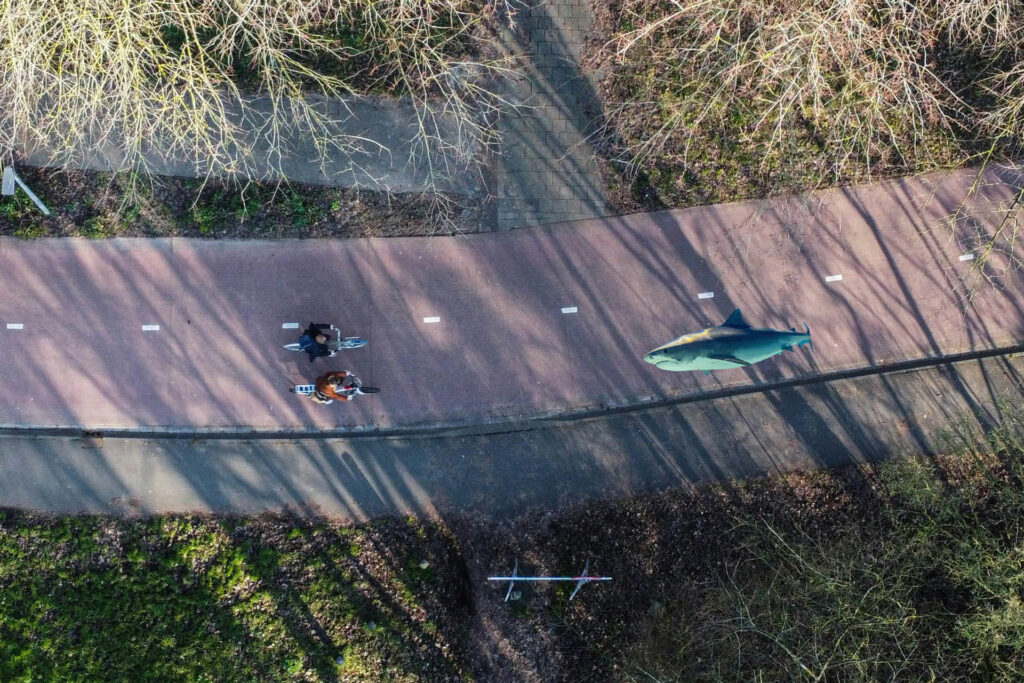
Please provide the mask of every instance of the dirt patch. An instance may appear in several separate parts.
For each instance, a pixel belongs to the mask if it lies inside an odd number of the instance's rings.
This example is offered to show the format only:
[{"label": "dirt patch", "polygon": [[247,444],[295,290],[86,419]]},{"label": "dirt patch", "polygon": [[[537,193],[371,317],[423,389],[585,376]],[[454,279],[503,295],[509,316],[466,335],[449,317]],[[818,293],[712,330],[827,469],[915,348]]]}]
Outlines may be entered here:
[{"label": "dirt patch", "polygon": [[[470,632],[474,675],[481,681],[622,681],[640,672],[623,670],[627,651],[650,644],[665,613],[698,613],[706,597],[705,586],[718,585],[740,553],[737,519],[748,517],[769,519],[785,528],[800,528],[817,537],[827,536],[840,520],[856,519],[869,526],[876,519],[869,471],[851,470],[834,474],[801,474],[734,487],[724,486],[693,492],[677,490],[655,495],[582,505],[568,512],[524,518],[502,534],[486,523],[463,519],[453,525],[467,560],[476,607]],[[503,603],[507,584],[487,584],[486,575],[510,572],[514,557],[519,559],[519,575],[577,575],[589,560],[589,574],[612,576],[613,582],[586,585],[570,603],[573,584],[517,585],[521,600]]]},{"label": "dirt patch", "polygon": [[[800,663],[827,673],[827,680],[850,680],[856,671],[882,673],[894,660],[925,678],[930,662],[940,662],[946,673],[986,670],[1002,681],[1021,676],[1022,661],[1012,648],[985,650],[989,638],[1014,638],[1022,620],[1012,616],[1018,563],[1004,544],[1018,533],[1020,459],[967,456],[899,460],[878,466],[806,473],[691,491],[676,490],[642,497],[584,504],[567,512],[526,517],[503,531],[484,521],[462,520],[452,523],[468,568],[475,607],[470,630],[471,666],[476,679],[491,681],[627,681],[792,679],[801,677]],[[586,585],[570,603],[572,584],[518,585],[520,600],[503,603],[507,584],[487,584],[486,575],[507,573],[518,557],[520,574],[577,575],[589,559],[589,574],[613,576],[613,582]],[[973,633],[1004,605],[1009,611],[997,634]],[[980,566],[995,567],[983,590],[963,578]],[[836,635],[836,649],[826,648],[817,660],[816,639]],[[850,633],[862,634],[864,645],[842,649]],[[899,650],[910,638],[921,648],[915,657]]]},{"label": "dirt patch", "polygon": [[192,237],[225,239],[328,238],[383,237],[473,233],[482,230],[483,200],[456,195],[396,194],[299,184],[239,184],[213,179],[207,181],[161,176],[145,178],[134,174],[19,167],[19,174],[53,213],[45,218],[22,191],[0,200],[0,234],[24,238],[59,237]]}]

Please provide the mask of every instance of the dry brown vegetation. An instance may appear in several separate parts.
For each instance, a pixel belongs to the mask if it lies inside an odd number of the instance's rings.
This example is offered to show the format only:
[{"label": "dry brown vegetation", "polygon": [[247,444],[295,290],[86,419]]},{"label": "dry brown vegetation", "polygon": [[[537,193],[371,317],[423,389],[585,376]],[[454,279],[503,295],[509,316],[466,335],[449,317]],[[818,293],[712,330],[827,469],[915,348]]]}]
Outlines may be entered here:
[{"label": "dry brown vegetation", "polygon": [[[51,151],[58,166],[90,149],[105,147],[124,157],[126,167],[146,169],[146,146],[155,141],[171,157],[193,161],[217,175],[252,172],[275,163],[287,130],[298,130],[315,141],[322,156],[372,142],[334,133],[329,115],[310,94],[337,96],[379,91],[412,100],[418,113],[420,128],[417,153],[431,159],[439,150],[464,161],[493,140],[484,113],[496,100],[482,85],[500,66],[481,58],[472,37],[485,12],[471,0],[245,0],[238,2],[224,0],[0,0],[0,152],[35,143]],[[270,141],[268,158],[253,159],[249,144],[255,135]],[[455,120],[458,134],[453,138],[442,137],[436,116]],[[270,99],[270,114],[255,112],[250,105],[257,94]]]},{"label": "dry brown vegetation", "polygon": [[609,69],[604,82],[608,127],[617,134],[611,154],[631,179],[647,177],[670,206],[763,196],[961,165],[1019,152],[1024,135],[1024,3],[1014,0],[623,0],[606,6],[602,17],[608,40],[593,58]]}]

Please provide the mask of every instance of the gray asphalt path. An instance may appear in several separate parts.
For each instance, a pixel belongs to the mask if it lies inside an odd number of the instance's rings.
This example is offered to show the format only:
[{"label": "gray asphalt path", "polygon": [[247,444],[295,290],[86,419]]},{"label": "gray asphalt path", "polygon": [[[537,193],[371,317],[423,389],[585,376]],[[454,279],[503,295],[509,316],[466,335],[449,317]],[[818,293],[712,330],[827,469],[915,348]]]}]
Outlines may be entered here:
[{"label": "gray asphalt path", "polygon": [[500,521],[540,509],[552,510],[590,499],[601,499],[710,482],[876,460],[904,453],[941,453],[1000,422],[1020,433],[1024,358],[999,357],[897,374],[865,377],[643,411],[628,415],[491,435],[410,439],[220,440],[0,437],[0,499],[3,505],[70,513],[84,512],[126,514],[191,511],[250,513],[285,509],[308,515],[326,515],[354,521],[385,515],[471,515]]},{"label": "gray asphalt path", "polygon": [[[463,139],[460,125],[442,112],[434,112],[405,101],[370,97],[330,98],[310,96],[307,103],[322,118],[322,128],[316,131],[301,123],[280,126],[277,131],[268,124],[275,104],[267,97],[250,98],[244,107],[236,102],[225,102],[225,111],[246,152],[227,151],[240,159],[235,165],[239,177],[265,181],[286,180],[310,184],[362,188],[376,191],[419,192],[430,190],[475,195],[481,191],[481,173],[473,157],[478,151],[472,141]],[[56,156],[51,148],[25,133],[18,147],[28,165],[79,168],[106,171],[134,169],[118,137],[83,139],[76,152]],[[213,170],[206,157],[194,158],[173,152],[170,145],[153,138],[142,152],[149,173],[185,177],[204,177]],[[317,139],[331,139],[337,142],[327,155],[316,144]],[[288,112],[289,103],[277,103],[281,112]],[[290,121],[287,113],[279,114],[281,122]]]}]

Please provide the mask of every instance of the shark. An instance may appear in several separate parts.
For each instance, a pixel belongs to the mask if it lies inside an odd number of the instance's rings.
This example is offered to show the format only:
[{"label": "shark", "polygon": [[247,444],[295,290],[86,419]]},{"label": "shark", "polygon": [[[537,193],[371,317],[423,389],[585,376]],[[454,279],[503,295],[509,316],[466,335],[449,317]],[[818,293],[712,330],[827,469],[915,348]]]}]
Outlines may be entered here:
[{"label": "shark", "polygon": [[674,340],[656,348],[642,358],[660,369],[668,371],[703,371],[706,375],[711,370],[747,367],[785,351],[791,351],[808,343],[813,351],[808,325],[804,322],[805,332],[799,332],[794,328],[787,331],[783,330],[751,328],[744,320],[738,307],[720,326],[708,328],[696,333],[685,334]]}]

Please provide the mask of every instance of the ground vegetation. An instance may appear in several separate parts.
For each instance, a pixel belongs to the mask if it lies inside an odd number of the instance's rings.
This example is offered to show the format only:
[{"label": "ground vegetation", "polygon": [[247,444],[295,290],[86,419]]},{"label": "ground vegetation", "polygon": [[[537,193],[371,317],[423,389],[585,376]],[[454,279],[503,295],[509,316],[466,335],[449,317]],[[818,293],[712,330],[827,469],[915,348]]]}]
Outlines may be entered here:
[{"label": "ground vegetation", "polygon": [[40,194],[52,213],[45,217],[22,191],[0,201],[0,234],[24,239],[70,237],[97,239],[124,237],[178,237],[220,239],[345,238],[412,236],[476,232],[481,229],[482,201],[470,197],[437,193],[391,193],[346,188],[280,183],[239,183],[221,179],[190,179],[162,176],[141,176],[131,172],[114,173],[61,169],[23,167],[19,174]]},{"label": "ground vegetation", "polygon": [[[200,177],[266,178],[288,152],[289,133],[314,142],[320,160],[375,145],[376,141],[354,134],[339,135],[325,98],[381,95],[410,102],[419,123],[410,153],[431,170],[424,191],[432,195],[436,180],[470,164],[495,140],[489,117],[501,103],[491,88],[504,67],[488,54],[484,25],[498,10],[493,4],[458,0],[415,1],[407,0],[144,0],[128,3],[117,0],[0,0],[0,49],[6,57],[0,67],[0,155],[28,148],[47,150],[53,167],[66,168],[98,149],[125,168],[147,173],[151,153],[194,163]],[[254,155],[256,138],[266,154]],[[433,199],[444,205],[443,192]]]},{"label": "ground vegetation", "polygon": [[656,204],[677,207],[762,197],[1019,157],[1024,131],[1024,2],[1011,0],[618,0],[597,5],[599,27],[587,59],[590,69],[600,69],[605,124],[597,137],[609,166],[615,196],[627,209]]},{"label": "ground vegetation", "polygon": [[[579,505],[559,512],[538,512],[506,525],[465,515],[429,520],[381,520],[354,526],[286,515],[240,518],[176,515],[152,517],[43,517],[7,510],[0,518],[0,675],[5,681],[44,678],[161,680],[676,681],[707,680],[1020,680],[1024,672],[1024,422],[1009,419],[985,435],[954,424],[947,430],[948,456],[895,458],[883,464],[805,473]],[[613,576],[612,583],[588,585],[570,602],[571,585],[521,586],[519,599],[503,603],[506,586],[486,582],[487,575],[508,572],[516,558],[521,573],[564,575],[579,572],[588,560],[591,573]]]}]

